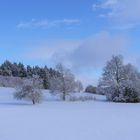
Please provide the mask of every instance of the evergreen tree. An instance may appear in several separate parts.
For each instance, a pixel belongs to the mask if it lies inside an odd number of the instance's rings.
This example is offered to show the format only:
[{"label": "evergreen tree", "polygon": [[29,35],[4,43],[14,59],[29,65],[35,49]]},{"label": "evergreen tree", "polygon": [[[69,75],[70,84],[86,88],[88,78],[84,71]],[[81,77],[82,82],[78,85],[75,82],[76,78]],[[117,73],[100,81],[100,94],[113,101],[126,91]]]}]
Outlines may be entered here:
[{"label": "evergreen tree", "polygon": [[12,76],[12,63],[10,61],[6,60],[1,66],[2,74],[4,76]]},{"label": "evergreen tree", "polygon": [[18,64],[19,73],[19,77],[24,78],[22,77],[27,77],[27,74],[25,66],[21,63]]},{"label": "evergreen tree", "polygon": [[33,70],[31,66],[29,65],[27,65],[27,77],[32,77],[33,75]]}]

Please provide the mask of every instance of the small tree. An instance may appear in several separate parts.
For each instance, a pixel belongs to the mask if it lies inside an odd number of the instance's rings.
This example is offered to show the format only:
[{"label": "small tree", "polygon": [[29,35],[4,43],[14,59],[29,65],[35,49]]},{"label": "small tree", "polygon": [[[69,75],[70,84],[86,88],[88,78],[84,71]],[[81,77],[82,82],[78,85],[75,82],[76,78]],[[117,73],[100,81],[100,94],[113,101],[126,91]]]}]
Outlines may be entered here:
[{"label": "small tree", "polygon": [[31,100],[33,104],[39,103],[43,98],[41,97],[43,97],[41,89],[41,84],[39,83],[41,83],[38,77],[36,76],[35,78],[35,76],[31,79],[29,79],[25,82],[27,83],[25,83],[20,86],[16,88],[16,91],[14,95],[14,98],[20,100],[24,99],[27,100]]},{"label": "small tree", "polygon": [[66,94],[67,95],[70,93],[75,91],[75,78],[73,74],[71,73],[69,69],[65,68],[62,64],[58,64],[56,67],[57,71],[58,71],[58,75],[56,76],[51,77],[49,83],[51,93],[57,94],[61,94],[60,95],[63,101],[64,100],[65,102],[66,98]]}]

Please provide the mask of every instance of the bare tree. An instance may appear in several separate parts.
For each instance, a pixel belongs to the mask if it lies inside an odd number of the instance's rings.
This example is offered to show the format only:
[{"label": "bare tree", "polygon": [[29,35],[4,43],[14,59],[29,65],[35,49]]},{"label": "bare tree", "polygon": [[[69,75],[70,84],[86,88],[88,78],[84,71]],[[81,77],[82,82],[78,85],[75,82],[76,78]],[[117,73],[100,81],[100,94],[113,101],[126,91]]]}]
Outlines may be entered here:
[{"label": "bare tree", "polygon": [[59,74],[57,76],[50,78],[50,89],[51,93],[57,94],[57,93],[61,95],[63,101],[64,100],[65,102],[66,98],[66,94],[67,95],[70,93],[75,91],[75,78],[73,74],[71,73],[69,69],[65,68],[62,64],[58,64],[56,67],[56,71],[57,70]]},{"label": "bare tree", "polygon": [[26,82],[23,82],[25,83],[21,85],[16,88],[16,92],[14,94],[14,98],[20,100],[24,99],[27,100],[31,100],[33,104],[39,103],[43,98],[42,92],[41,89],[41,82],[39,78],[37,77],[39,76],[35,76],[31,79],[26,80]]}]

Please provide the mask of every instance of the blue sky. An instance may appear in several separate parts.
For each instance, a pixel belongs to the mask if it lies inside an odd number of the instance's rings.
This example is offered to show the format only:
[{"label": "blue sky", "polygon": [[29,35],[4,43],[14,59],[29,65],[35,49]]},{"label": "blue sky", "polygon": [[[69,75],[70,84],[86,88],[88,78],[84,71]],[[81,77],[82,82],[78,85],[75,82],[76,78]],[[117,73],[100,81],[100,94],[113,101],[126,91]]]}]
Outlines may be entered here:
[{"label": "blue sky", "polygon": [[72,69],[72,71],[76,74],[78,78],[82,79],[84,82],[96,84],[101,72],[102,68],[107,60],[114,54],[120,54],[124,55],[125,62],[130,62],[139,67],[139,63],[140,59],[139,55],[140,49],[140,43],[139,39],[140,33],[140,7],[139,9],[140,1],[138,0],[90,0],[68,0],[70,1],[62,0],[26,0],[22,1],[16,0],[0,0],[0,15],[1,19],[0,24],[0,63],[7,59],[18,62],[20,61],[26,64],[37,65],[44,66],[42,65],[54,66],[56,63],[61,62]]}]

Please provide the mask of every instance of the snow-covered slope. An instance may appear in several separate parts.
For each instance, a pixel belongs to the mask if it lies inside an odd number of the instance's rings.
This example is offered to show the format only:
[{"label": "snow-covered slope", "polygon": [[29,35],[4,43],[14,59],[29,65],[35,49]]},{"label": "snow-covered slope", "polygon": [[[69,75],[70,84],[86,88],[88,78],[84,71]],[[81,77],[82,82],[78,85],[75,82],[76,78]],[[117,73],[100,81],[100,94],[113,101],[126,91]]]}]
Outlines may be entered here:
[{"label": "snow-covered slope", "polygon": [[[19,101],[13,100],[12,94],[15,90],[8,88],[0,88],[0,139],[3,140],[139,140],[139,135],[140,125],[139,121],[140,115],[140,104],[127,104],[111,103],[105,102],[101,100],[86,102],[75,102],[47,101],[53,99],[52,95],[48,95],[48,91],[44,91],[46,95],[45,96],[46,100],[42,104],[36,105],[32,105],[28,102],[24,101]],[[56,97],[54,100],[57,100]]]}]

